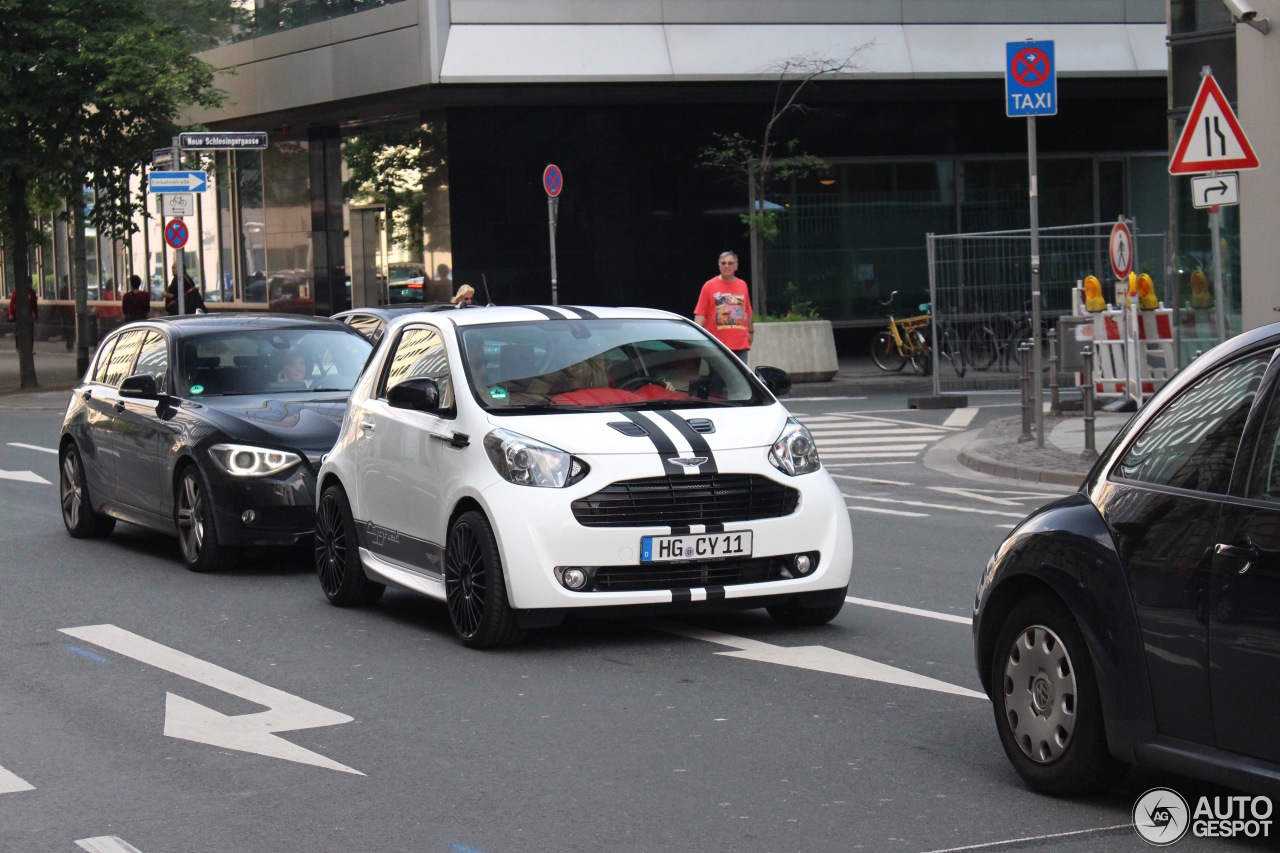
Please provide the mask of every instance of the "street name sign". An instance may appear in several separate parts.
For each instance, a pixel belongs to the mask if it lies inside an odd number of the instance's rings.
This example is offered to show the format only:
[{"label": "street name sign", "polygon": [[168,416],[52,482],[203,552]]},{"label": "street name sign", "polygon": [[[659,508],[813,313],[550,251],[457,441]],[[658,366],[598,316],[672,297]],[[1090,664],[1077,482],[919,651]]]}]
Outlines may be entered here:
[{"label": "street name sign", "polygon": [[266,132],[218,132],[185,132],[179,134],[179,147],[184,150],[260,150],[268,147],[268,136]]},{"label": "street name sign", "polygon": [[151,171],[148,176],[148,193],[185,192],[204,192],[207,188],[207,173],[203,171]]},{"label": "street name sign", "polygon": [[1259,167],[1259,161],[1236,116],[1212,74],[1205,74],[1174,152],[1169,168],[1170,174],[1193,174],[1224,170],[1253,169]]},{"label": "street name sign", "polygon": [[1235,172],[1205,176],[1191,177],[1193,207],[1201,209],[1222,206],[1233,206],[1239,204],[1238,176]]},{"label": "street name sign", "polygon": [[173,165],[173,153],[172,148],[153,149],[152,165],[152,169],[165,170],[171,169]]},{"label": "street name sign", "polygon": [[1006,96],[1006,114],[1010,117],[1019,117],[1043,115],[1055,115],[1057,111],[1056,65],[1054,41],[1044,41],[1006,42],[1005,86]]}]

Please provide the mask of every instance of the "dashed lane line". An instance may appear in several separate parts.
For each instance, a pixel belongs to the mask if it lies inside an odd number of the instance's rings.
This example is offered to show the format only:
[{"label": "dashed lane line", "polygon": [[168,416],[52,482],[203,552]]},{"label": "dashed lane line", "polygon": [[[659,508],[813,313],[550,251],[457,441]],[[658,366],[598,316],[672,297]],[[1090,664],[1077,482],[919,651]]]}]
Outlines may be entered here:
[{"label": "dashed lane line", "polygon": [[852,505],[847,508],[851,511],[855,511],[906,517],[920,518],[929,517],[929,514],[916,512],[886,509],[886,508]]},{"label": "dashed lane line", "polygon": [[857,605],[900,613],[956,623],[971,626],[972,622],[971,618],[933,611],[850,596],[846,596],[845,602]]},{"label": "dashed lane line", "polygon": [[51,448],[18,442],[8,442],[9,446],[32,450],[57,455],[58,452],[56,448]]},{"label": "dashed lane line", "polygon": [[1006,512],[1002,511],[942,504],[920,501],[867,496],[858,496],[843,494],[845,498],[849,500],[898,504],[923,508],[939,509],[964,513],[991,515],[1023,519],[1028,514],[1024,512]]},{"label": "dashed lane line", "polygon": [[1133,832],[1133,823],[1124,824],[1057,833],[1038,835],[970,845],[933,850],[926,853],[961,853],[965,851],[994,850],[1002,847],[1023,846],[1032,845],[1039,846],[1040,842],[1099,834],[1109,834],[1123,832]]}]

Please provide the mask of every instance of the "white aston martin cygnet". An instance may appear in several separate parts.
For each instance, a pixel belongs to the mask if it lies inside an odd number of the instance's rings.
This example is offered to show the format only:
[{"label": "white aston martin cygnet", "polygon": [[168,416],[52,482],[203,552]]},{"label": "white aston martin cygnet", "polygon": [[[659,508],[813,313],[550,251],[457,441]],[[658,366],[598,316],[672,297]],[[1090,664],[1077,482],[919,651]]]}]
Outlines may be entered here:
[{"label": "white aston martin cygnet", "polygon": [[337,606],[372,602],[389,583],[444,601],[456,633],[468,647],[489,647],[518,642],[527,628],[557,625],[568,609],[622,607],[682,612],[763,607],[782,625],[817,625],[832,620],[842,607],[852,568],[852,533],[843,497],[820,461],[813,438],[743,363],[702,329],[680,316],[649,309],[513,306],[408,314],[394,319],[351,396],[340,436],[319,474],[315,543],[318,575],[327,598]]}]

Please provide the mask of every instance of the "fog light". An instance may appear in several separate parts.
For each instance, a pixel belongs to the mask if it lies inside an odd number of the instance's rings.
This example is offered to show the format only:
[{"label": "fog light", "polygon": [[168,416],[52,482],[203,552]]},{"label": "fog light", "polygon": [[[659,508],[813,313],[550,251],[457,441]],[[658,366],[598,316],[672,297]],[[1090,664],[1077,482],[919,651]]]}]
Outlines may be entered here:
[{"label": "fog light", "polygon": [[586,572],[579,568],[569,568],[564,570],[561,578],[563,585],[572,590],[579,590],[584,588],[587,583],[587,576]]},{"label": "fog light", "polygon": [[256,520],[256,514],[254,510],[250,509],[244,511],[241,516],[242,523],[251,524]]},{"label": "fog light", "polygon": [[808,554],[800,554],[795,556],[793,563],[795,570],[801,575],[806,575],[813,569],[813,562]]}]

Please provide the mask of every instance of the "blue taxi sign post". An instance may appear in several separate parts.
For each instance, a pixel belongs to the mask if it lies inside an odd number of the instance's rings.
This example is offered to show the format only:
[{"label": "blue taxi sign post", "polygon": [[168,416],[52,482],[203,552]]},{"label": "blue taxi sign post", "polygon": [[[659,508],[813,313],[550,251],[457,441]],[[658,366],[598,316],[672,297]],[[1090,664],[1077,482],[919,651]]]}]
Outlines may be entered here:
[{"label": "blue taxi sign post", "polygon": [[1038,212],[1038,182],[1035,120],[1038,115],[1050,116],[1057,114],[1056,59],[1053,41],[1006,42],[1005,74],[1006,112],[1009,117],[1027,117],[1030,212],[1030,255],[1033,345],[1032,392],[1036,424],[1036,443],[1038,448],[1044,448],[1044,421],[1042,400],[1041,303]]},{"label": "blue taxi sign post", "polygon": [[550,244],[552,305],[558,305],[558,292],[556,258],[556,225],[558,209],[558,198],[564,186],[563,176],[558,166],[549,163],[545,168],[542,177],[544,189],[548,198],[548,205]]}]

